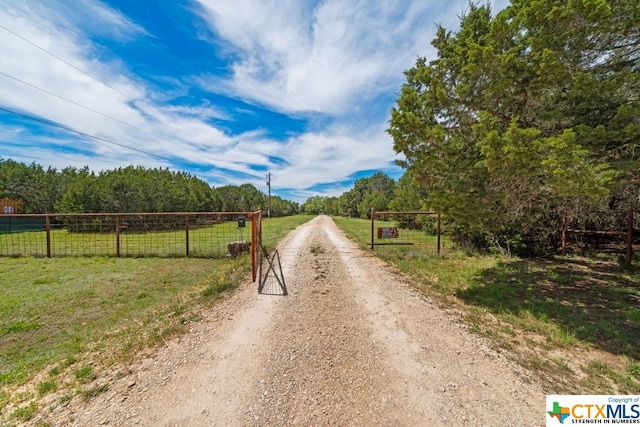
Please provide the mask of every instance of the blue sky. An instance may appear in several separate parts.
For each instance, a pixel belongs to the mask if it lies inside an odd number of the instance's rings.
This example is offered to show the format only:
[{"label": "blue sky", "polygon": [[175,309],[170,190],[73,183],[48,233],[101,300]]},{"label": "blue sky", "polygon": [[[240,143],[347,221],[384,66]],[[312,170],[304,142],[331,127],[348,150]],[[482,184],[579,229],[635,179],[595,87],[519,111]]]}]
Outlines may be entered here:
[{"label": "blue sky", "polygon": [[[386,132],[390,112],[404,79],[403,71],[411,67],[418,56],[435,57],[431,42],[438,23],[455,30],[468,1],[416,0],[283,0],[277,1],[255,0],[25,0],[0,2],[0,158],[58,168],[88,166],[96,172],[135,164],[190,172],[214,186],[252,184],[266,193],[266,174],[270,171],[273,192],[282,198],[301,202],[314,195],[337,196],[351,188],[354,180],[380,170],[397,179],[403,172],[394,162],[398,157]],[[506,6],[507,0],[492,1],[494,13]]]}]

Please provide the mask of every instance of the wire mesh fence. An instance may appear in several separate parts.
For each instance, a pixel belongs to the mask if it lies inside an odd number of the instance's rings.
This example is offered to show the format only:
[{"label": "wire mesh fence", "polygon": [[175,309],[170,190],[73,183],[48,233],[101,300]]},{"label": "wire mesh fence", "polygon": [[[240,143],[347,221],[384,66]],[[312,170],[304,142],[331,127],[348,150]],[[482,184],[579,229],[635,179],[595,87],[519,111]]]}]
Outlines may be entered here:
[{"label": "wire mesh fence", "polygon": [[58,257],[62,256],[171,257],[185,256],[213,258],[250,253],[252,240],[256,238],[254,222],[262,220],[259,212],[226,212],[222,213],[138,213],[116,214],[62,214],[40,215],[3,215],[0,219],[0,256],[13,256]]},{"label": "wire mesh fence", "polygon": [[374,250],[405,257],[435,255],[450,251],[451,245],[446,237],[442,234],[440,214],[436,212],[424,212],[420,211],[412,212],[384,211],[377,211],[371,209],[371,249]]}]

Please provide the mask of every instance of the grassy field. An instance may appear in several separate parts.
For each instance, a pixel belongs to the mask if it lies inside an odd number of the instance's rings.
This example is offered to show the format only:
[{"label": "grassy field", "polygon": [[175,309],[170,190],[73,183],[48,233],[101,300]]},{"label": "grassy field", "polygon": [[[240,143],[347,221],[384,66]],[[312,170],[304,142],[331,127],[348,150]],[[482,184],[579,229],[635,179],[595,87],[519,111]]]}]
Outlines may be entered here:
[{"label": "grassy field", "polygon": [[[485,255],[469,255],[453,252],[438,257],[426,251],[420,256],[415,248],[408,252],[392,248],[376,247],[376,253],[410,277],[419,288],[438,299],[444,307],[456,308],[473,331],[491,338],[498,348],[505,348],[518,355],[518,362],[539,372],[544,379],[549,393],[586,394],[640,394],[640,275],[637,270],[624,269],[614,258],[559,257],[548,259],[505,258]],[[366,220],[336,218],[336,223],[364,248],[369,244],[370,222]]]},{"label": "grassy field", "polygon": [[[66,390],[66,400],[78,394],[87,398],[106,389],[91,384],[98,370],[117,362],[127,361],[141,349],[161,343],[168,337],[180,333],[225,291],[234,288],[249,275],[251,263],[249,255],[236,258],[205,259],[201,258],[153,258],[70,257],[56,258],[10,257],[0,258],[0,396],[0,420],[15,422],[28,420],[38,408],[37,398],[55,390]],[[265,219],[263,223],[263,243],[269,251],[290,230],[311,218],[306,216]],[[8,407],[20,407],[7,413]]]}]

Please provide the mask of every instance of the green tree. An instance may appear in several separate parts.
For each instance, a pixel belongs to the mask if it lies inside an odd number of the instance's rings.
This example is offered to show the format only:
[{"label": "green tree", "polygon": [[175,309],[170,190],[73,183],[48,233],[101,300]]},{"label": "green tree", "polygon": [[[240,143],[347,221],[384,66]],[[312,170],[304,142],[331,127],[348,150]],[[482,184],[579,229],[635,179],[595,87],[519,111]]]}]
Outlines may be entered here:
[{"label": "green tree", "polygon": [[30,165],[16,162],[10,159],[4,160],[0,157],[0,198],[8,198],[20,200],[22,213],[50,213],[54,211],[54,206],[65,190],[67,181],[65,174],[58,173],[55,169],[50,167],[46,170],[35,162]]},{"label": "green tree", "polygon": [[325,202],[328,197],[320,196],[312,196],[306,200],[302,206],[302,210],[305,214],[314,215],[325,213]]},{"label": "green tree", "polygon": [[402,163],[426,188],[430,205],[443,212],[465,233],[483,237],[498,245],[516,241],[542,243],[551,235],[560,212],[581,212],[585,205],[600,206],[619,183],[614,178],[638,169],[638,156],[629,149],[638,145],[638,6],[620,1],[513,0],[511,5],[493,18],[489,7],[470,4],[468,12],[462,16],[459,30],[454,33],[440,27],[433,42],[438,52],[437,58],[429,63],[422,57],[405,73],[407,80],[393,109],[389,130],[396,151],[406,156]]},{"label": "green tree", "polygon": [[428,205],[427,199],[428,195],[426,191],[425,186],[416,181],[414,177],[410,171],[406,171],[400,178],[395,189],[393,198],[389,203],[389,209],[396,211],[424,211],[431,210]]},{"label": "green tree", "polygon": [[97,176],[89,170],[87,166],[79,170],[68,170],[69,180],[66,190],[55,206],[56,211],[62,213],[71,213],[100,212],[101,204],[99,192],[97,190]]}]

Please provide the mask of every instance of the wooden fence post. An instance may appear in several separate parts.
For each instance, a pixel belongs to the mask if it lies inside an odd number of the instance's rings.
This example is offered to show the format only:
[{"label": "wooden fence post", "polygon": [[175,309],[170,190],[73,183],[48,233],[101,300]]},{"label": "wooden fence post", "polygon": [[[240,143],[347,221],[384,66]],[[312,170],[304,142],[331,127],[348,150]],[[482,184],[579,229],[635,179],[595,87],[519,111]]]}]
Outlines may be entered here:
[{"label": "wooden fence post", "polygon": [[631,267],[632,259],[633,232],[633,211],[628,211],[627,216],[627,240],[626,263],[627,267]]},{"label": "wooden fence post", "polygon": [[51,248],[50,227],[51,223],[50,216],[46,215],[45,219],[46,229],[46,254],[47,258],[51,258]]},{"label": "wooden fence post", "polygon": [[185,225],[186,243],[186,256],[189,256],[189,214],[185,215]]},{"label": "wooden fence post", "polygon": [[373,252],[374,248],[374,224],[375,218],[374,220],[375,215],[375,211],[374,207],[371,207],[370,213],[371,217],[371,249]]},{"label": "wooden fence post", "polygon": [[441,215],[438,211],[437,218],[437,254],[440,255],[441,249]]},{"label": "wooden fence post", "polygon": [[116,215],[115,220],[115,224],[116,244],[116,256],[118,259],[121,255],[120,250],[120,235],[121,221],[121,217],[120,215]]},{"label": "wooden fence post", "polygon": [[566,213],[563,213],[562,220],[561,242],[562,250],[562,255],[566,255],[566,236],[567,224]]}]

